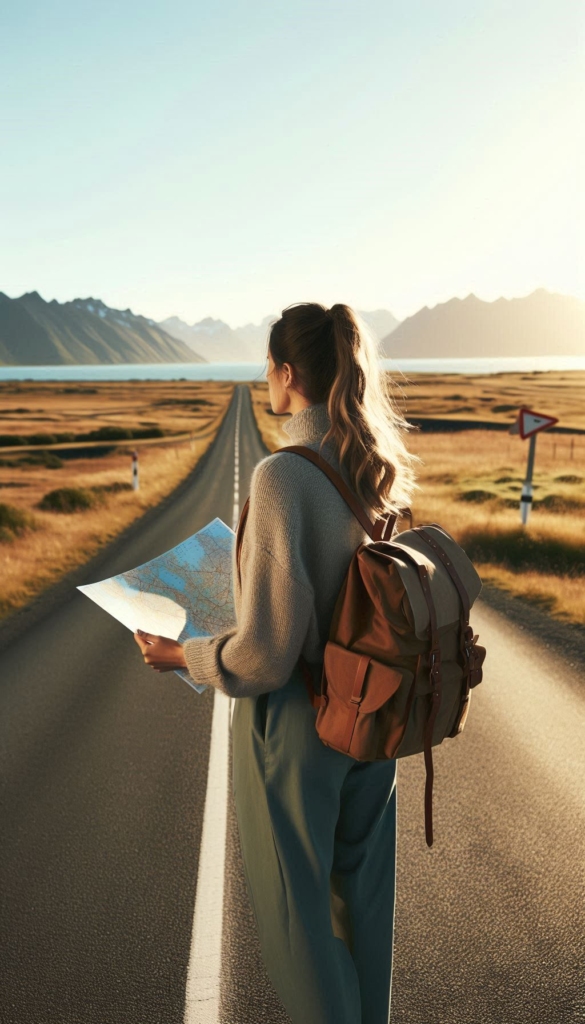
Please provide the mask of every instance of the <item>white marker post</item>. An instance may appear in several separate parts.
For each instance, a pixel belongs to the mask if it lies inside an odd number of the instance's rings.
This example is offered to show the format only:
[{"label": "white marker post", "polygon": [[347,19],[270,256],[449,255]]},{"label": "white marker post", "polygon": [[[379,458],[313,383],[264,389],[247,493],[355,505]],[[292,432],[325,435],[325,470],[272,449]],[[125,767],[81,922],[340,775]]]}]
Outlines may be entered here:
[{"label": "white marker post", "polygon": [[134,450],[132,454],[132,488],[135,492],[139,490],[139,474],[138,451]]},{"label": "white marker post", "polygon": [[538,413],[523,407],[519,411],[518,419],[509,431],[510,434],[519,434],[523,440],[530,438],[526,476],[523,484],[520,502],[520,513],[522,525],[527,525],[532,502],[533,488],[533,476],[535,456],[536,437],[537,433],[552,426],[558,422],[557,418]]}]

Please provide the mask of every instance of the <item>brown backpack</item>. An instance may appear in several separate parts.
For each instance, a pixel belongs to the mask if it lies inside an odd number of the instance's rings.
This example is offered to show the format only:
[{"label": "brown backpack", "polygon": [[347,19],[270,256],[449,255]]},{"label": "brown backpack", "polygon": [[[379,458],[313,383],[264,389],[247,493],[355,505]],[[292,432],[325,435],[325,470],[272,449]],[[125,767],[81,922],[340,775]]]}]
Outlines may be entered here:
[{"label": "brown backpack", "polygon": [[[298,444],[276,450],[302,455],[326,473],[372,540],[357,547],[337,600],[324,653],[320,693],[315,692],[311,670],[302,654],[299,660],[311,702],[317,710],[316,729],[323,743],[360,761],[375,761],[424,753],[426,771],[425,800],[425,832],[427,845],[432,847],[432,746],[463,731],[469,708],[471,688],[481,682],[486,649],[478,645],[469,622],[470,608],[481,591],[481,580],[464,551],[442,527],[434,523],[395,533],[396,515],[371,520],[339,473],[319,453]],[[237,568],[249,505],[249,498],[242,509],[236,536]]]}]

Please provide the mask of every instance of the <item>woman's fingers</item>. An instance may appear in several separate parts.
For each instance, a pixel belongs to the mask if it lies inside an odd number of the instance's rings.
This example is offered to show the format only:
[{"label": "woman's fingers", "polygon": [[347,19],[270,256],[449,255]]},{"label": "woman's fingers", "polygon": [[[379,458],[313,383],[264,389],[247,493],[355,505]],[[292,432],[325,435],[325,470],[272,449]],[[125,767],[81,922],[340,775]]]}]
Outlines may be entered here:
[{"label": "woman's fingers", "polygon": [[182,646],[179,642],[169,638],[147,633],[138,629],[133,635],[143,654],[145,663],[149,665],[156,671],[166,672],[186,666]]}]

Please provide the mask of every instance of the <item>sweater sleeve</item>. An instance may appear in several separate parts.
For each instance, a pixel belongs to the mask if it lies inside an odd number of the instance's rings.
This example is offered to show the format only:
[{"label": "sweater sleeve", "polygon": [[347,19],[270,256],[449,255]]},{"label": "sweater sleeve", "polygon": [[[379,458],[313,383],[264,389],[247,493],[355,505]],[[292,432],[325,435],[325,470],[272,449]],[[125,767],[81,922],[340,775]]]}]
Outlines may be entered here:
[{"label": "sweater sleeve", "polygon": [[294,493],[287,494],[286,477],[272,455],[257,465],[252,478],[250,504],[241,553],[241,593],[237,626],[223,633],[210,637],[191,638],[182,644],[190,676],[197,682],[213,686],[233,697],[251,696],[277,689],[286,683],[302,650],[314,604],[314,593],[301,563],[295,556],[302,546],[294,503]]}]

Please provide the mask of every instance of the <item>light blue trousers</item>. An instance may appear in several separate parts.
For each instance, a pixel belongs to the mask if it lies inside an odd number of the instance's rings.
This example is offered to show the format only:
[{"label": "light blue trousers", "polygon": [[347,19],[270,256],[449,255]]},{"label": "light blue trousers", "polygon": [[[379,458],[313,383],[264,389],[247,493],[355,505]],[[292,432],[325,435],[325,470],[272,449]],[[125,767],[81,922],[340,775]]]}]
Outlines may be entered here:
[{"label": "light blue trousers", "polygon": [[262,953],[269,977],[294,1024],[389,1024],[395,896],[396,838],[396,760],[363,764],[322,744],[315,729],[316,712],[311,705],[298,667],[282,689],[255,697],[236,699],[232,724],[233,784],[246,880],[256,920]]}]

